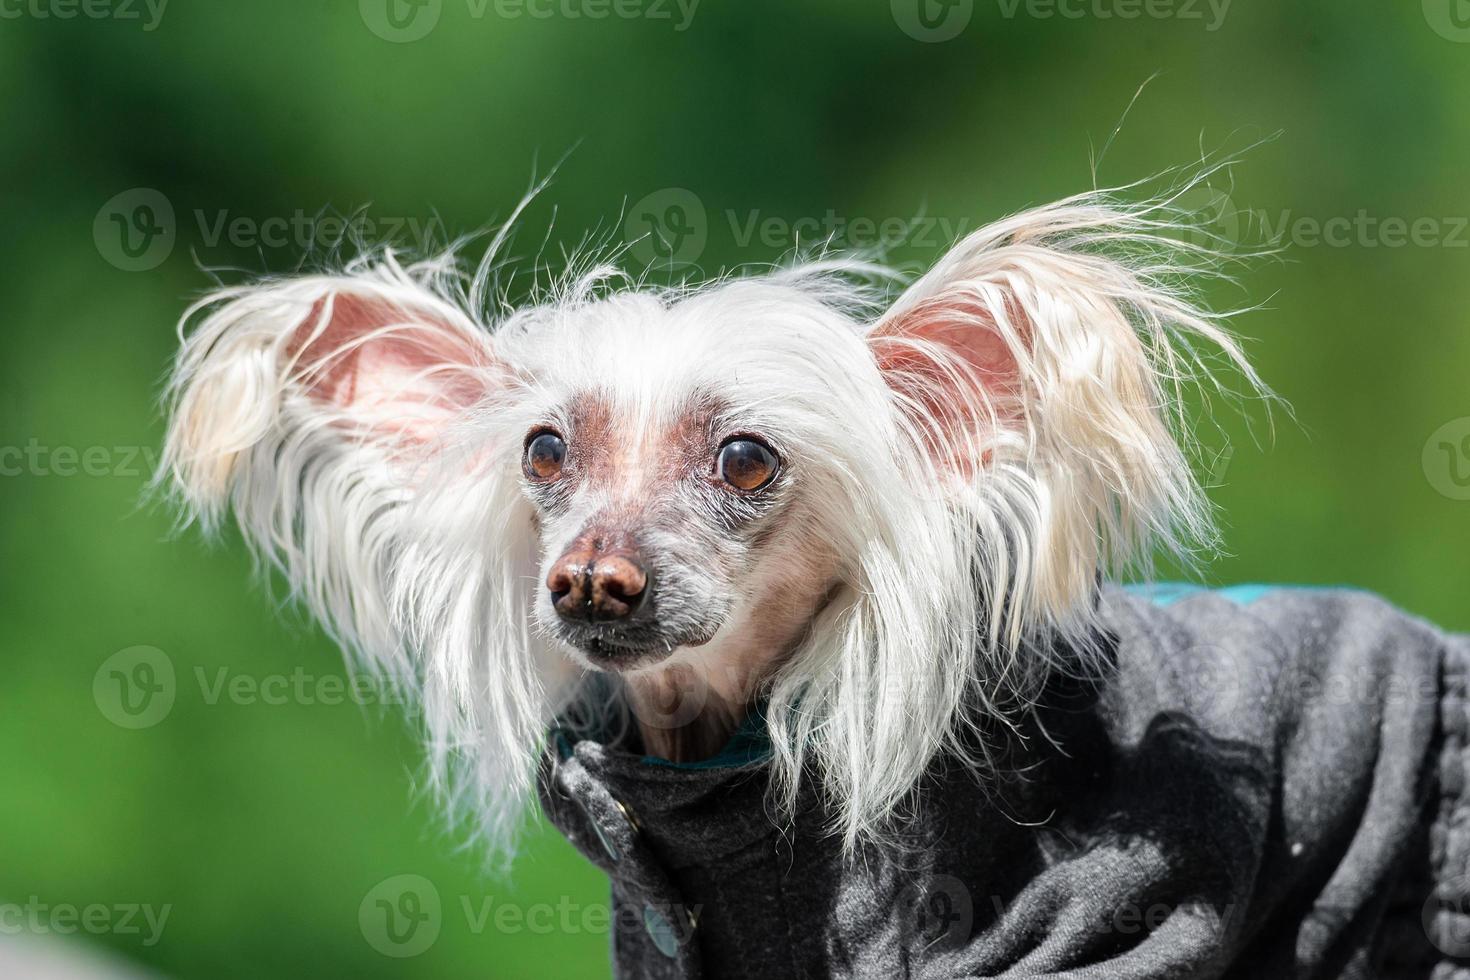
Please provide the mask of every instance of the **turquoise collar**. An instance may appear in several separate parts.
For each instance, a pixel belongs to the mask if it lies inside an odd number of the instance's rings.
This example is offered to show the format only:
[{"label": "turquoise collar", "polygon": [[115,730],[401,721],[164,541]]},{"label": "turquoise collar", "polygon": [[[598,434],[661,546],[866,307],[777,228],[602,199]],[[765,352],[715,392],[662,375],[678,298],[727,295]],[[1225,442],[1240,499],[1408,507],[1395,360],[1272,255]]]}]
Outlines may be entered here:
[{"label": "turquoise collar", "polygon": [[[644,755],[639,760],[642,764],[680,770],[710,770],[746,767],[766,761],[771,756],[771,743],[763,704],[755,706],[718,753],[710,758],[693,762],[678,762],[651,755]],[[574,744],[587,736],[580,736],[573,730],[559,723],[550,733],[559,758],[566,759],[572,755]]]}]

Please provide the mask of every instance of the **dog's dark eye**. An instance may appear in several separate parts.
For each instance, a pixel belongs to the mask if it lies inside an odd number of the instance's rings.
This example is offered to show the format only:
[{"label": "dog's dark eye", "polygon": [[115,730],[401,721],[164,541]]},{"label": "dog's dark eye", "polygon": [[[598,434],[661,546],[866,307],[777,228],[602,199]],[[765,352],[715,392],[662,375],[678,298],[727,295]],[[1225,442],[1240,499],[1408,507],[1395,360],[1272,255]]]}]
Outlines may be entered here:
[{"label": "dog's dark eye", "polygon": [[539,480],[549,480],[554,478],[560,473],[566,453],[566,444],[560,436],[550,431],[542,431],[529,440],[526,446],[524,462],[524,469],[529,478]]},{"label": "dog's dark eye", "polygon": [[754,491],[763,488],[773,480],[779,467],[779,459],[769,447],[753,439],[741,438],[728,442],[720,449],[716,462],[716,474],[728,484],[743,491]]}]

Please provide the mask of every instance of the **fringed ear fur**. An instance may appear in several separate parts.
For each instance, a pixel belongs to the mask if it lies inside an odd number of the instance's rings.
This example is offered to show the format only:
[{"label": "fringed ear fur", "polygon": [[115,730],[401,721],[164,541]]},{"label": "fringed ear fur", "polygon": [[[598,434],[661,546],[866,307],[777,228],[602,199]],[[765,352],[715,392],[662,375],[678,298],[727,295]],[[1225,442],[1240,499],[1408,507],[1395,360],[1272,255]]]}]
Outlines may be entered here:
[{"label": "fringed ear fur", "polygon": [[432,287],[431,272],[401,267],[390,257],[347,273],[259,283],[215,292],[187,312],[180,330],[182,344],[166,390],[169,424],[159,476],[180,504],[184,518],[213,531],[231,509],[252,549],[281,571],[292,588],[344,644],[400,680],[412,672],[389,621],[385,567],[397,549],[395,505],[412,493],[400,457],[429,447],[456,416],[485,395],[497,375],[488,335]]},{"label": "fringed ear fur", "polygon": [[351,265],[344,273],[273,281],[218,291],[185,314],[178,357],[166,392],[169,424],[158,482],[175,498],[185,519],[213,531],[231,511],[256,556],[277,571],[337,642],[422,713],[427,733],[430,779],[452,814],[475,824],[494,859],[508,860],[529,792],[535,752],[552,709],[546,651],[528,636],[531,517],[502,451],[518,452],[517,436],[498,423],[522,379],[497,356],[492,335],[463,312],[450,262],[401,267],[389,253]]},{"label": "fringed ear fur", "polygon": [[1215,347],[1258,390],[1260,383],[1233,337],[1179,288],[1183,273],[1196,271],[1205,250],[1179,243],[1166,212],[1120,208],[1099,194],[1087,194],[994,223],[963,240],[903,294],[874,327],[869,338],[881,369],[958,502],[1009,512],[1009,572],[988,586],[997,641],[1013,643],[1037,627],[1075,623],[1092,602],[1097,575],[1144,563],[1158,546],[1187,557],[1198,544],[1213,540],[1209,506],[1194,479],[1176,425],[1181,382],[1202,370],[1199,342]]}]

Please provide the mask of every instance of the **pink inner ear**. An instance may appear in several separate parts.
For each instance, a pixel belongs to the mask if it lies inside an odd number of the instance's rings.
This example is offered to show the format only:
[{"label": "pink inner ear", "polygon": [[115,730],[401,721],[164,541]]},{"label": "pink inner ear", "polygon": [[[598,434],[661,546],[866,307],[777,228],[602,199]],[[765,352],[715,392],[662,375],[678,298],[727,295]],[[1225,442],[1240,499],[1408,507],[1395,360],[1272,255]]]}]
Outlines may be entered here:
[{"label": "pink inner ear", "polygon": [[[485,396],[484,370],[491,363],[484,342],[463,327],[427,310],[409,310],[379,298],[337,293],[317,300],[286,351],[297,360],[296,375],[312,398],[341,410],[353,421],[388,439],[420,444],[433,440],[447,421]],[[330,316],[323,327],[322,316]]]},{"label": "pink inner ear", "polygon": [[[997,328],[989,310],[972,299],[942,295],[923,302],[878,327],[870,338],[880,370],[890,385],[917,401],[924,411],[925,435],[932,457],[951,460],[958,433],[1020,420],[1019,366],[1014,352]],[[924,345],[939,346],[956,360],[948,369],[937,361]],[[1016,327],[1025,332],[1025,322],[1019,309],[1007,311]],[[989,404],[989,413],[976,413],[977,405]],[[917,347],[903,341],[922,341]]]}]

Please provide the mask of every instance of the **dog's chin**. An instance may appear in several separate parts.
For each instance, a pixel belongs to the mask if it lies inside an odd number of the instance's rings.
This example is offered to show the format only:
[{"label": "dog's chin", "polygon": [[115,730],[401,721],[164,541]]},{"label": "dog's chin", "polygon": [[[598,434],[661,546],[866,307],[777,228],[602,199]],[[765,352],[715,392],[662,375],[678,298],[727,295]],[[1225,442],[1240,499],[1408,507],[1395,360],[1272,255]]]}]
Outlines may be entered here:
[{"label": "dog's chin", "polygon": [[671,643],[659,643],[644,645],[634,645],[603,637],[592,637],[569,643],[576,649],[579,658],[594,669],[609,673],[629,673],[653,667],[670,658],[680,647]]},{"label": "dog's chin", "polygon": [[711,639],[715,630],[676,637],[619,635],[615,633],[574,633],[560,632],[559,638],[571,651],[573,658],[596,670],[611,673],[630,673],[656,667],[673,657],[681,650],[703,645]]}]

